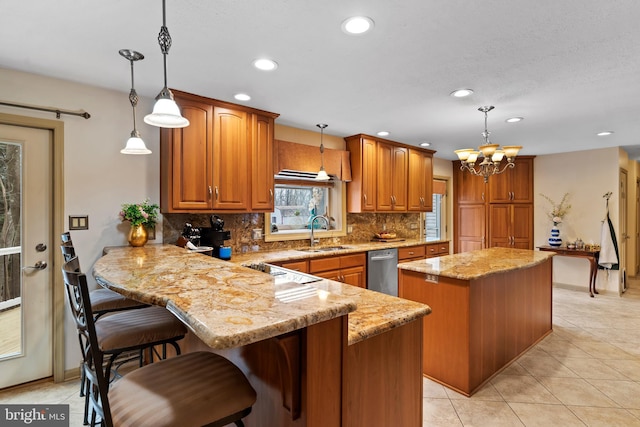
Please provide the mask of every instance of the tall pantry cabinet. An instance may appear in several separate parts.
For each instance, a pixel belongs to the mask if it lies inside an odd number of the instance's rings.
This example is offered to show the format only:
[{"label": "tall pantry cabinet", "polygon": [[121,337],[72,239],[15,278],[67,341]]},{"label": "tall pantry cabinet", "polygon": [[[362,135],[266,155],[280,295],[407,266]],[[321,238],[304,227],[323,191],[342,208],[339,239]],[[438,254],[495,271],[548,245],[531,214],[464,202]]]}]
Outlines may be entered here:
[{"label": "tall pantry cabinet", "polygon": [[509,247],[525,249],[533,249],[533,166],[534,156],[520,156],[515,159],[516,167],[507,169],[503,174],[489,176],[489,181],[486,185],[482,177],[472,175],[467,171],[460,171],[460,161],[454,161],[454,187],[455,191],[454,202],[454,253],[465,252],[490,247]]}]

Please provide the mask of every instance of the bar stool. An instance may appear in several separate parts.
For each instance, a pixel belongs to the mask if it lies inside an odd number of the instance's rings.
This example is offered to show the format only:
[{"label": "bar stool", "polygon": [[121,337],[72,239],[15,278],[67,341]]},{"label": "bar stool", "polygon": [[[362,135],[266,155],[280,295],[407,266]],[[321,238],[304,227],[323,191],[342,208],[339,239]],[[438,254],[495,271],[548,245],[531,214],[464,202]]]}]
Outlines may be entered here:
[{"label": "bar stool", "polygon": [[[103,315],[111,312],[139,308],[148,307],[149,305],[127,298],[111,290],[103,288],[101,288],[90,291],[90,299],[92,306],[92,310],[96,320]],[[69,232],[64,232],[61,236],[62,244],[61,248],[65,262],[76,256],[75,249],[72,242],[71,237]]]},{"label": "bar stool", "polygon": [[[79,335],[86,346],[86,354],[92,360],[83,365],[90,385],[88,394],[92,410],[91,427],[98,422],[107,427],[142,426],[152,425],[156,427],[169,426],[191,427],[200,426],[221,427],[233,422],[240,427],[244,426],[242,419],[249,414],[256,399],[256,393],[240,369],[222,356],[208,352],[198,352],[181,355],[138,368],[117,380],[110,388],[108,378],[101,369],[95,369],[103,364],[105,354],[100,347],[100,331],[97,326],[112,317],[130,313],[126,312],[112,314],[94,322],[90,303],[86,276],[78,270],[77,257],[63,264],[62,270],[71,308]],[[149,309],[135,310],[141,312]]]},{"label": "bar stool", "polygon": [[[88,379],[85,374],[92,368],[93,359],[90,351],[98,352],[101,356],[100,372],[104,375],[108,383],[111,379],[112,367],[115,361],[120,355],[136,351],[141,355],[143,350],[150,349],[150,362],[153,362],[154,346],[163,346],[162,358],[166,358],[166,345],[171,345],[179,356],[181,351],[177,342],[186,336],[187,330],[184,324],[163,307],[155,306],[150,306],[145,308],[112,312],[96,320],[93,316],[91,320],[96,334],[96,346],[91,350],[85,338],[79,331],[78,336],[82,356],[81,387],[81,393],[85,398],[85,422],[88,422],[90,396],[87,391]],[[77,274],[82,274],[77,256],[65,263],[66,267],[73,270]],[[70,289],[67,287],[68,300],[73,313],[77,311],[77,296],[69,293]],[[87,286],[87,296],[83,301],[91,302]],[[138,356],[139,362],[142,366],[142,357]]]}]

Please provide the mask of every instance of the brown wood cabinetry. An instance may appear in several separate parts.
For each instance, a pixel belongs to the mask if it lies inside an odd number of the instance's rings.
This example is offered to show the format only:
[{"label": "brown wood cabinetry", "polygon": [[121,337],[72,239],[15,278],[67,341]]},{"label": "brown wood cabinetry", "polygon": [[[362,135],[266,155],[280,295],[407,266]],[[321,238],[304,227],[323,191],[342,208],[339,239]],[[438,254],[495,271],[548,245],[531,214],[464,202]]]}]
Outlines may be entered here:
[{"label": "brown wood cabinetry", "polygon": [[190,212],[207,213],[218,211],[236,212],[269,211],[273,210],[273,132],[274,120],[279,115],[174,90],[175,99],[186,118],[190,119],[190,126],[179,129],[162,129],[161,134],[161,212],[166,213]]},{"label": "brown wood cabinetry", "polygon": [[347,208],[349,212],[372,212],[376,210],[376,142],[374,139],[364,136],[357,135],[346,139],[347,144],[347,148],[350,153],[352,181],[347,184],[348,193]]},{"label": "brown wood cabinetry", "polygon": [[298,260],[294,261],[273,262],[272,264],[286,268],[291,270],[298,271],[304,273],[309,273],[309,260]]},{"label": "brown wood cabinetry", "polygon": [[402,247],[398,248],[398,262],[405,262],[422,259],[426,258],[426,245],[418,245],[407,247]]},{"label": "brown wood cabinetry", "polygon": [[522,249],[531,249],[533,238],[532,234],[533,212],[533,206],[530,204],[517,204],[491,204],[489,207],[489,247],[512,247]]},{"label": "brown wood cabinetry", "polygon": [[448,255],[450,251],[449,246],[449,242],[441,242],[437,243],[430,243],[426,245],[426,258],[436,257],[444,255]]},{"label": "brown wood cabinetry", "polygon": [[460,161],[454,161],[454,230],[454,253],[466,252],[496,246],[533,249],[533,156],[516,157],[514,168],[506,170],[503,174],[490,176],[488,184],[485,184],[483,178],[460,170]]},{"label": "brown wood cabinetry", "polygon": [[433,207],[433,199],[432,195],[433,191],[433,156],[420,150],[409,149],[408,178],[408,188],[407,211],[432,211]]},{"label": "brown wood cabinetry", "polygon": [[503,174],[499,175],[499,179],[493,179],[494,177],[489,178],[489,203],[533,203],[533,158],[529,157],[527,158],[516,158],[515,167],[507,169]]},{"label": "brown wood cabinetry", "polygon": [[407,211],[408,149],[391,144],[379,142],[377,144],[377,211]]},{"label": "brown wood cabinetry", "polygon": [[352,181],[347,183],[347,208],[349,213],[372,212],[432,211],[432,159],[434,151],[420,149],[403,144],[362,134],[346,137],[347,148],[351,155],[351,163]]},{"label": "brown wood cabinetry", "polygon": [[317,258],[313,258],[309,260],[309,273],[316,276],[345,283],[359,287],[366,288],[366,253],[358,253],[346,255]]}]

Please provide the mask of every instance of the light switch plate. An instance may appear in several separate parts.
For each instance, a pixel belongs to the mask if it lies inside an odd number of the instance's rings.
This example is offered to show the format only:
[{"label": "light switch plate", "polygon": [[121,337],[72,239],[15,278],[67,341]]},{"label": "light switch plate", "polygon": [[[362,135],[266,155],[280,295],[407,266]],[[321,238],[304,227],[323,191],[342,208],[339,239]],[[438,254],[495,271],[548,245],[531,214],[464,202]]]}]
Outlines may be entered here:
[{"label": "light switch plate", "polygon": [[69,215],[69,225],[68,230],[88,230],[89,228],[88,215]]}]

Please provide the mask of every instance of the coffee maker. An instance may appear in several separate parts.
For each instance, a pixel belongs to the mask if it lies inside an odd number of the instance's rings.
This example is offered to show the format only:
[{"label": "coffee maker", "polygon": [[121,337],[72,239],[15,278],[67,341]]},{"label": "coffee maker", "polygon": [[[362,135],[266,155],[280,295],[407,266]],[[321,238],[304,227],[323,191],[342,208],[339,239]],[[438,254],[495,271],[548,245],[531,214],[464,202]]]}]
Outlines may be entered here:
[{"label": "coffee maker", "polygon": [[231,248],[224,246],[224,242],[232,237],[229,230],[223,230],[224,226],[224,221],[216,215],[211,215],[210,220],[211,228],[203,227],[199,230],[201,231],[200,240],[201,245],[209,246],[213,247],[213,256],[218,258],[227,260],[231,258]]}]

